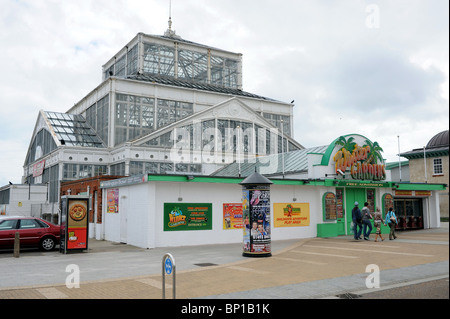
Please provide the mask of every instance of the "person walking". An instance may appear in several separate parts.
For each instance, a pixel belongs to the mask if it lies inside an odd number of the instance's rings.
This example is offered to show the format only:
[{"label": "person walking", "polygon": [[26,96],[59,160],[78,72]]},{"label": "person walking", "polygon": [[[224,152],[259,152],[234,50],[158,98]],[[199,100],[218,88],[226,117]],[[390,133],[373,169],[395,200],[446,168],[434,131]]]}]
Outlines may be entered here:
[{"label": "person walking", "polygon": [[[352,219],[354,226],[353,225],[354,238],[355,240],[359,240],[362,238],[360,238],[362,230],[362,217],[361,212],[358,206],[359,206],[359,203],[357,202],[354,203],[354,207],[352,210]],[[357,231],[358,227],[360,229]]]},{"label": "person walking", "polygon": [[372,230],[372,225],[370,220],[372,219],[372,216],[369,209],[368,204],[369,206],[368,202],[365,202],[362,211],[362,221],[364,226],[364,230],[363,232],[364,236],[364,240],[369,240],[369,237]]},{"label": "person walking", "polygon": [[377,206],[376,211],[374,214],[374,226],[376,229],[375,240],[373,241],[377,242],[378,235],[380,237],[381,241],[384,241],[384,239],[381,234],[381,223],[385,224],[382,218],[382,214],[379,208]]},{"label": "person walking", "polygon": [[392,207],[390,207],[385,219],[385,227],[387,223],[388,224],[390,228],[389,239],[392,240],[397,238],[396,234],[395,233],[395,229],[398,222],[395,214]]}]

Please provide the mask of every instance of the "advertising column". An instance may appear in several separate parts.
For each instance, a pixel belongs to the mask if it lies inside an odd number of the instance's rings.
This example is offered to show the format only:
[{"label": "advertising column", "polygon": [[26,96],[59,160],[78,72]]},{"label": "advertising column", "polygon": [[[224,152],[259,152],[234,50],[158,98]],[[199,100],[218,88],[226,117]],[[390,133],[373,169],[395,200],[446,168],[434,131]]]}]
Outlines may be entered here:
[{"label": "advertising column", "polygon": [[273,182],[256,172],[239,184],[243,186],[242,210],[244,226],[243,229],[243,256],[250,257],[271,257],[271,236],[270,213],[270,185]]},{"label": "advertising column", "polygon": [[88,225],[89,197],[79,196],[63,196],[61,199],[61,222],[60,226],[61,231],[60,248],[60,253],[67,253],[67,251],[80,250],[84,250],[88,249]]}]

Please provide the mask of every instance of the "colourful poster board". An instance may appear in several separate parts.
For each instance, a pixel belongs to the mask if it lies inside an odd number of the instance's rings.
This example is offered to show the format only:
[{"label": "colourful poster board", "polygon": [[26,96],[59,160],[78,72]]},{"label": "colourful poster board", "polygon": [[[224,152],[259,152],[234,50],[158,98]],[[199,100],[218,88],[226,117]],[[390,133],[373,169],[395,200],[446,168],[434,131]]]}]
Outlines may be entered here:
[{"label": "colourful poster board", "polygon": [[223,230],[238,229],[242,229],[243,227],[243,208],[242,203],[224,203],[223,206]]},{"label": "colourful poster board", "polygon": [[63,196],[61,199],[61,219],[60,228],[61,232],[60,247],[60,252],[65,253],[71,250],[84,250],[88,249],[89,207],[89,197],[79,196]]},{"label": "colourful poster board", "polygon": [[119,189],[107,189],[107,213],[118,213],[119,211]]},{"label": "colourful poster board", "polygon": [[67,249],[87,249],[87,243],[88,235],[87,231],[88,227],[88,200],[73,200],[69,199],[68,208],[68,226],[67,245]]},{"label": "colourful poster board", "polygon": [[243,218],[244,222],[243,235],[243,253],[246,255],[266,255],[271,253],[271,237],[270,214],[270,186],[255,186],[255,188],[243,190]]},{"label": "colourful poster board", "polygon": [[207,230],[212,230],[212,203],[164,203],[164,231],[184,231]]},{"label": "colourful poster board", "polygon": [[274,203],[274,227],[289,227],[310,226],[310,210],[309,203]]}]

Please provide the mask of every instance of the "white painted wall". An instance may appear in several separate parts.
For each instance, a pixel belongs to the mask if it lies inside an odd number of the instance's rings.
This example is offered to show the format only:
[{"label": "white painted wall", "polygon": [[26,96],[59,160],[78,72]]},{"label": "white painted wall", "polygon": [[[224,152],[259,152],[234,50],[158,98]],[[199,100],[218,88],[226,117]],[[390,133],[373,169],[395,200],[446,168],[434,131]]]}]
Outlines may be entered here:
[{"label": "white painted wall", "polygon": [[46,203],[47,197],[47,185],[32,185],[20,184],[10,186],[10,192],[9,205],[7,206],[6,215],[13,216],[31,216],[32,209],[31,206],[37,204],[42,204]]},{"label": "white painted wall", "polygon": [[[119,214],[104,213],[104,239],[116,242],[121,242],[121,229],[124,225],[123,215],[126,215],[126,243],[132,245],[145,248],[232,243],[241,243],[243,238],[243,233],[242,229],[232,230],[223,230],[223,203],[241,203],[242,188],[239,184],[183,182],[148,182],[142,184],[127,186],[120,186],[119,191]],[[273,210],[271,213],[271,232],[272,240],[279,240],[315,237],[317,233],[317,223],[322,223],[321,193],[320,188],[313,186],[303,186],[271,185],[271,205],[273,209],[273,203],[291,203],[295,197],[297,202],[302,203],[310,202],[310,226],[296,227],[273,227]],[[164,203],[173,202],[177,203],[181,197],[183,203],[212,203],[213,217],[213,230],[184,231],[164,231]],[[106,189],[102,197],[106,199]],[[102,206],[106,213],[106,203]],[[327,191],[324,187],[323,192]]]},{"label": "white painted wall", "polygon": [[[155,181],[129,186],[120,186],[119,191],[119,214],[105,213],[107,205],[103,204],[104,216],[104,239],[116,242],[124,242],[128,244],[144,248],[184,246],[213,244],[236,243],[242,242],[244,232],[240,229],[234,230],[223,230],[223,203],[241,203],[242,186],[236,184],[187,182],[171,182]],[[335,187],[280,185],[271,185],[271,240],[281,240],[301,238],[311,238],[317,236],[317,224],[323,223],[322,197],[327,192],[335,192]],[[164,231],[164,203],[212,203],[213,225],[213,230],[179,231]],[[310,225],[298,227],[274,227],[273,203],[310,203]],[[432,196],[424,201],[424,217],[429,211],[434,212],[439,211],[435,191]],[[439,227],[439,218],[433,214],[428,221],[425,216],[425,227]],[[381,205],[382,195],[392,190],[380,187],[376,193],[376,202]],[[105,188],[103,198],[107,199]]]},{"label": "white painted wall", "polygon": [[[243,230],[223,230],[223,203],[241,203],[242,189],[240,185],[236,184],[200,183],[187,183],[159,182],[156,186],[155,225],[156,241],[155,243],[157,247],[165,247],[187,245],[199,245],[223,243],[234,243],[242,241]],[[213,230],[185,231],[163,231],[163,211],[165,202],[178,202],[179,197],[183,198],[182,202],[187,203],[212,203],[213,217]]]}]

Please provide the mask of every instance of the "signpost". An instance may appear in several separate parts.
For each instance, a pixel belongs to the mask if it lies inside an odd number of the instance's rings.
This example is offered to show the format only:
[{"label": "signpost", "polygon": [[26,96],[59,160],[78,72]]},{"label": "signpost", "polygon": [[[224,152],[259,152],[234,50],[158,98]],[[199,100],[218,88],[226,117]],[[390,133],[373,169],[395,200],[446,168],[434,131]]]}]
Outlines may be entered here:
[{"label": "signpost", "polygon": [[162,299],[165,299],[165,274],[169,275],[173,274],[173,284],[172,282],[173,290],[173,299],[176,299],[176,268],[175,261],[173,257],[170,253],[168,253],[163,256],[162,263]]}]

